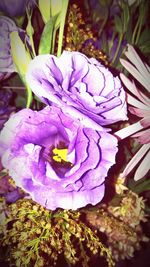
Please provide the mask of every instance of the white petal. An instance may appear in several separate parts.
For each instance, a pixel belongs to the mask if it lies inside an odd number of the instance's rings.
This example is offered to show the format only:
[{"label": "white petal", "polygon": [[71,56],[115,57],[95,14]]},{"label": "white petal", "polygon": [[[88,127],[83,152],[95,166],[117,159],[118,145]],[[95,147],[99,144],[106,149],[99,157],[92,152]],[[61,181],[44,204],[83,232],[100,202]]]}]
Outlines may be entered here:
[{"label": "white petal", "polygon": [[145,128],[140,124],[140,121],[137,121],[139,122],[133,124],[121,129],[121,130],[118,131],[114,133],[115,135],[116,136],[120,138],[121,139],[123,139],[129,136],[130,136],[135,133]]},{"label": "white petal", "polygon": [[128,45],[128,49],[125,53],[126,57],[132,62],[130,63],[133,63],[137,69],[143,76],[146,79],[150,78],[150,74],[148,68],[147,70],[147,65],[143,63],[141,59],[134,48],[134,47],[128,44],[127,47]]},{"label": "white petal", "polygon": [[145,176],[146,174],[150,169],[150,151],[149,151],[146,156],[145,156],[143,160],[138,168],[135,173],[134,180],[137,181]]},{"label": "white petal", "polygon": [[150,72],[145,78],[142,72],[142,75],[132,64],[127,61],[123,59],[120,59],[121,64],[128,70],[128,72],[132,74],[135,79],[137,79],[137,81],[139,81],[150,93],[150,86],[149,82],[150,78]]},{"label": "white petal", "polygon": [[144,110],[148,110],[149,112],[150,108],[150,107],[143,104],[134,97],[133,97],[129,94],[127,94],[127,102],[131,105],[140,109]]},{"label": "white petal", "polygon": [[[125,75],[121,73],[120,76],[120,77],[122,81],[129,91],[133,94],[141,101],[146,105],[150,105],[150,101],[149,98],[144,95],[141,91],[137,89],[133,81],[132,83]],[[145,106],[141,104],[142,105],[141,108],[145,109]],[[139,107],[138,105],[137,107]]]},{"label": "white petal", "polygon": [[146,144],[142,146],[139,150],[129,162],[124,170],[122,174],[123,177],[126,177],[133,169],[139,162],[146,153],[150,148],[150,144]]}]

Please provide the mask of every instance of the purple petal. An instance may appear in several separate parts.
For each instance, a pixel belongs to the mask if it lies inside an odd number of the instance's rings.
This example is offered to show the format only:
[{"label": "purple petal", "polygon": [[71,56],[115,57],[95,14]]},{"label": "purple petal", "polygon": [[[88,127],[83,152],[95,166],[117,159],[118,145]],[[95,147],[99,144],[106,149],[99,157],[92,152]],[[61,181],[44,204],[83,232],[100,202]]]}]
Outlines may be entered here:
[{"label": "purple petal", "polygon": [[[14,180],[16,184],[32,197],[32,199],[49,209],[53,210],[59,207],[66,209],[75,209],[83,207],[89,204],[95,205],[100,201],[104,195],[104,182],[109,169],[115,162],[115,158],[117,151],[117,139],[105,131],[96,131],[91,128],[84,127],[80,121],[67,116],[61,109],[54,107],[47,107],[40,111],[33,111],[29,109],[24,109],[13,115],[10,118],[1,132],[0,139],[0,148],[3,166],[9,170],[9,174]],[[68,149],[67,160],[61,160],[57,162],[54,158],[53,148],[62,149]]]},{"label": "purple petal", "polygon": [[[98,61],[93,59],[89,59],[84,55],[78,52],[70,52],[64,51],[60,57],[58,58],[52,55],[41,55],[34,58],[31,63],[26,78],[28,83],[33,91],[43,102],[47,104],[49,103],[65,109],[72,106],[72,116],[77,115],[81,121],[83,115],[101,125],[107,125],[122,120],[127,120],[127,115],[126,96],[124,90],[118,77],[114,77],[110,71]],[[78,110],[78,115],[74,113],[74,109]],[[96,129],[94,123],[92,127]]]}]

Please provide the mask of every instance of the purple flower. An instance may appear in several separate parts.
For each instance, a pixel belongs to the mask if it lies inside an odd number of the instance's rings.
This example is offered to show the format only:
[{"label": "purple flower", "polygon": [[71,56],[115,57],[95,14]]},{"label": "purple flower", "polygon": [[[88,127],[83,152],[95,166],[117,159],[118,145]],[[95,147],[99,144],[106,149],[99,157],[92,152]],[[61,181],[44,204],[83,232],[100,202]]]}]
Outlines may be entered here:
[{"label": "purple flower", "polygon": [[15,107],[9,105],[9,103],[12,97],[12,92],[9,90],[2,90],[1,88],[0,93],[0,131],[3,128],[4,124],[8,119],[10,115],[15,109]]},{"label": "purple flower", "polygon": [[83,116],[86,117],[87,121],[91,120],[89,124],[94,128],[91,121],[96,124],[103,125],[107,125],[122,120],[127,120],[126,111],[127,113],[125,94],[120,81],[118,77],[114,77],[109,70],[94,58],[89,59],[84,55],[78,52],[70,52],[64,51],[62,55],[58,58],[52,55],[39,55],[32,60],[26,77],[30,87],[35,94],[44,102],[47,104],[54,104],[64,109],[65,113],[69,113],[78,118],[83,119]]},{"label": "purple flower", "polygon": [[35,2],[35,0],[8,0],[10,1],[6,0],[1,0],[0,3],[0,11],[4,12],[7,15],[12,17],[16,16],[20,16],[24,14],[25,12],[26,7],[28,7],[32,6]]},{"label": "purple flower", "polygon": [[12,56],[11,53],[10,34],[11,32],[16,31],[17,31],[21,39],[26,45],[30,52],[31,51],[32,51],[29,37],[24,30],[23,30],[15,25],[14,21],[9,18],[5,16],[1,16],[0,19],[0,81],[8,78],[13,72],[17,72],[17,71],[13,62]]},{"label": "purple flower", "polygon": [[104,182],[109,169],[115,162],[115,156],[117,152],[117,139],[113,136],[105,131],[99,132],[92,129],[84,127],[79,120],[76,120],[64,114],[58,107],[47,107],[40,111],[35,111],[28,109],[24,109],[13,115],[10,118],[1,132],[0,139],[0,151],[2,158],[2,163],[5,168],[9,170],[9,174],[15,181],[16,185],[22,188],[25,192],[29,193],[32,199],[48,209],[54,210],[59,207],[66,209],[76,209],[90,204],[94,205],[101,201],[104,195]]},{"label": "purple flower", "polygon": [[14,66],[10,50],[10,33],[17,30],[17,28],[15,24],[12,20],[7,17],[3,16],[1,16],[0,19],[0,80],[2,80],[8,78],[14,71],[15,73],[15,66]]}]

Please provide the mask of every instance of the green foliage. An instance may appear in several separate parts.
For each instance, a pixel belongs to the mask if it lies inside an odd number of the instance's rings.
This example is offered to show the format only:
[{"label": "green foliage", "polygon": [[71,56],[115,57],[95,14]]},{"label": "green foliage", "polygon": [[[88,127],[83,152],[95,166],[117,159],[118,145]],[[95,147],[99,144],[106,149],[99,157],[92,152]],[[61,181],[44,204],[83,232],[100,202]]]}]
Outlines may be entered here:
[{"label": "green foliage", "polygon": [[45,24],[41,37],[39,47],[38,53],[39,55],[42,54],[50,54],[52,49],[53,39],[53,32],[55,27],[55,23],[58,16],[57,15],[55,16],[50,18],[48,22]]},{"label": "green foliage", "polygon": [[121,34],[123,33],[123,27],[121,18],[119,16],[115,16],[114,20],[115,26],[116,31]]},{"label": "green foliage", "polygon": [[149,191],[150,189],[150,179],[143,179],[139,181],[135,182],[134,180],[130,179],[128,183],[128,186],[132,191],[138,193],[136,194],[140,194],[146,191]]},{"label": "green foliage", "polygon": [[144,0],[136,2],[130,6],[127,1],[103,1],[99,0],[92,5],[93,2],[90,0],[86,0],[85,7],[88,14],[88,18],[92,19],[91,23],[93,26],[94,30],[96,29],[99,42],[100,42],[100,48],[107,56],[112,66],[117,68],[121,71],[121,66],[119,62],[119,59],[123,54],[125,48],[125,44],[128,43],[137,46],[146,56],[150,56],[150,38],[148,20],[149,1]]}]

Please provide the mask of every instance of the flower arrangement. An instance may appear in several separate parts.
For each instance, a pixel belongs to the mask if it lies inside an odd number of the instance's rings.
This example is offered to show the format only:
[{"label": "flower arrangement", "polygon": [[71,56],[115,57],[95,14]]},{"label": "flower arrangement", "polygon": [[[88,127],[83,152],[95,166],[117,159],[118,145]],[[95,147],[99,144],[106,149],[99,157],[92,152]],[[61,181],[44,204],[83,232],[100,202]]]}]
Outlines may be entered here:
[{"label": "flower arrangement", "polygon": [[138,262],[142,261],[142,266],[148,266],[144,260],[147,256],[146,252],[149,247],[150,180],[148,179],[150,154],[150,121],[149,80],[150,76],[149,57],[149,45],[148,4],[147,0],[139,1],[95,1],[87,0],[82,2],[65,0],[52,1],[48,0],[28,1],[1,1],[0,6],[0,84],[0,112],[1,116],[0,135],[0,264],[15,267],[40,267],[49,266],[79,267],[104,266],[112,267],[137,266],[136,257]]}]

